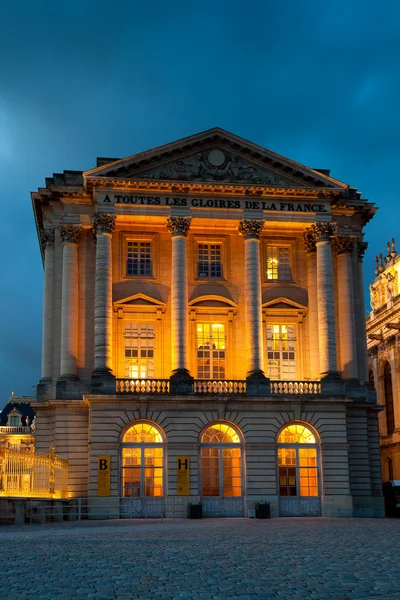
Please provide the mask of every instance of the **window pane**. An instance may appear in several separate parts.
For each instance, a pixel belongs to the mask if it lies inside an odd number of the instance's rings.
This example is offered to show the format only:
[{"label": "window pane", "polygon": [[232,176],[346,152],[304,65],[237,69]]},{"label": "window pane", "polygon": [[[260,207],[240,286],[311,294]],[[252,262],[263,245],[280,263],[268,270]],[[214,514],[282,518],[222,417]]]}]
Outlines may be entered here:
[{"label": "window pane", "polygon": [[129,322],[125,324],[124,334],[125,356],[125,377],[135,379],[154,378],[154,359],[155,337],[155,325],[150,323],[141,323]]},{"label": "window pane", "polygon": [[126,271],[127,275],[139,275],[150,276],[152,275],[151,252],[151,242],[137,241],[127,241],[127,252]]},{"label": "window pane", "polygon": [[266,261],[267,265],[267,279],[272,280],[291,280],[292,278],[291,274],[290,255],[290,247],[283,247],[267,245],[267,257]]},{"label": "window pane", "polygon": [[267,361],[268,375],[270,379],[281,380],[296,380],[296,359],[295,346],[296,342],[295,331],[295,326],[283,325],[267,325]]},{"label": "window pane", "polygon": [[216,380],[225,379],[225,366],[226,348],[225,325],[220,323],[197,323],[197,377],[201,379],[209,379],[211,378]]},{"label": "window pane", "polygon": [[221,244],[198,244],[198,277],[222,277]]}]

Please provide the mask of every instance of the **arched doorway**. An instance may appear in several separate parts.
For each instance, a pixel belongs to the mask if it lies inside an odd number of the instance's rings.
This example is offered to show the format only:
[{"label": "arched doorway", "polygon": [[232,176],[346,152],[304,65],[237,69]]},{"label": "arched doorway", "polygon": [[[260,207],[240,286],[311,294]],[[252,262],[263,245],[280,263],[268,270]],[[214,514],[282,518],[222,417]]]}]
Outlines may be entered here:
[{"label": "arched doorway", "polygon": [[320,459],[319,454],[319,442],[316,432],[308,425],[301,423],[292,423],[284,427],[278,434],[277,440],[278,446],[278,485],[280,516],[321,516],[319,463]]},{"label": "arched doorway", "polygon": [[132,513],[132,517],[163,516],[163,500],[165,484],[165,437],[161,429],[153,423],[141,421],[130,425],[122,436],[121,453],[121,492],[123,511],[126,517]]},{"label": "arched doorway", "polygon": [[203,515],[210,517],[224,516],[229,517],[244,516],[242,467],[243,453],[242,437],[238,430],[230,424],[219,422],[207,427],[203,432],[200,439],[201,494],[203,507]]}]

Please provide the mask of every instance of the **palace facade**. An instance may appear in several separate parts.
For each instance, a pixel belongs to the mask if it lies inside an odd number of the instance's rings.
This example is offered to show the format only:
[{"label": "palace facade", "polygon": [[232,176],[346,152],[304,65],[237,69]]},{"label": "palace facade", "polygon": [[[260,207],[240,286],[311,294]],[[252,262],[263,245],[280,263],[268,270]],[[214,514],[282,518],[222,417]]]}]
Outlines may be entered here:
[{"label": "palace facade", "polygon": [[36,449],[45,452],[51,446],[69,461],[69,497],[86,497],[90,508],[109,500],[112,515],[155,513],[186,515],[187,503],[202,502],[204,516],[244,516],[259,501],[269,501],[272,515],[382,516],[377,396],[369,384],[362,268],[364,250],[363,228],[377,210],[351,186],[332,178],[327,170],[311,169],[217,128],[124,159],[100,158],[95,169],[54,174],[32,197],[44,267],[44,297],[42,374],[34,407],[37,413]]},{"label": "palace facade", "polygon": [[369,363],[369,382],[376,389],[378,402],[385,408],[379,417],[379,423],[381,447],[382,475],[385,480],[400,480],[400,289],[399,285],[400,273],[400,256],[395,249],[395,241],[393,238],[387,245],[385,257],[382,253],[376,257],[375,279],[370,287],[371,311],[367,321],[367,328]]}]

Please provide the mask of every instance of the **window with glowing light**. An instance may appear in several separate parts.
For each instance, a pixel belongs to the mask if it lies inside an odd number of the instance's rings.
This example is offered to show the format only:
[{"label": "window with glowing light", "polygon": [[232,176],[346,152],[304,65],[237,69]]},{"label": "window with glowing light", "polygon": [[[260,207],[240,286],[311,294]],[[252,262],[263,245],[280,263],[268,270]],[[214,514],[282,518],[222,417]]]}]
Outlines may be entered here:
[{"label": "window with glowing light", "polygon": [[318,488],[318,448],[315,436],[310,429],[302,424],[291,424],[281,431],[278,437],[278,462],[279,492],[280,496],[305,497],[315,497],[319,495]]},{"label": "window with glowing light", "polygon": [[294,325],[280,325],[267,325],[267,362],[268,378],[276,380],[296,380],[296,329]]},{"label": "window with glowing light", "polygon": [[197,246],[197,276],[200,278],[222,278],[222,244],[216,243],[199,243]]},{"label": "window with glowing light", "polygon": [[200,379],[209,379],[218,380],[225,379],[226,369],[226,348],[225,325],[221,323],[198,323],[196,330],[197,360],[197,377]]},{"label": "window with glowing light", "polygon": [[266,250],[266,259],[267,271],[266,276],[267,280],[291,280],[292,278],[290,259],[290,247],[267,245]]},{"label": "window with glowing light", "polygon": [[151,323],[126,322],[124,330],[125,375],[126,378],[139,379],[154,378],[155,343],[155,325]]},{"label": "window with glowing light", "polygon": [[242,456],[241,441],[239,435],[234,428],[229,425],[222,423],[215,423],[204,431],[201,440],[201,465],[202,497],[240,497],[242,494]]},{"label": "window with glowing light", "polygon": [[122,447],[122,493],[123,497],[159,497],[163,496],[164,463],[164,441],[161,432],[154,426],[148,423],[138,422],[128,429],[123,438]]},{"label": "window with glowing light", "polygon": [[151,241],[131,240],[127,242],[126,272],[127,275],[145,276],[152,276]]}]

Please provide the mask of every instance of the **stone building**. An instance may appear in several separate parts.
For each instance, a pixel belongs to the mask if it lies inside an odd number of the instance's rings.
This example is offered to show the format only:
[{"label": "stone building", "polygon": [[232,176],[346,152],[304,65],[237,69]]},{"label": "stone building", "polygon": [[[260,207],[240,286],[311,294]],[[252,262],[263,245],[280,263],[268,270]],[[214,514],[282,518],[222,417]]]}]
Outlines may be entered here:
[{"label": "stone building", "polygon": [[379,417],[379,423],[381,450],[382,476],[386,480],[400,479],[400,288],[399,284],[400,272],[400,256],[396,251],[394,238],[387,245],[386,255],[381,254],[376,257],[375,279],[370,288],[370,300],[372,309],[367,320],[367,328],[369,363],[369,381],[376,390],[378,403],[385,408]]},{"label": "stone building", "polygon": [[202,502],[204,515],[245,516],[257,500],[269,501],[272,515],[380,516],[382,512],[377,396],[368,384],[362,272],[363,228],[377,210],[351,186],[332,178],[326,169],[311,169],[217,128],[123,159],[99,158],[95,169],[54,174],[32,197],[44,266],[44,304],[42,377],[38,385],[36,443],[38,452],[54,445],[58,454],[69,458],[69,496],[88,498],[89,509],[108,499],[116,514],[125,514],[129,506],[142,515],[143,509],[185,515],[187,502]]}]

